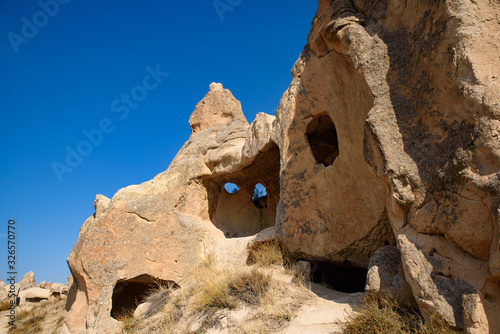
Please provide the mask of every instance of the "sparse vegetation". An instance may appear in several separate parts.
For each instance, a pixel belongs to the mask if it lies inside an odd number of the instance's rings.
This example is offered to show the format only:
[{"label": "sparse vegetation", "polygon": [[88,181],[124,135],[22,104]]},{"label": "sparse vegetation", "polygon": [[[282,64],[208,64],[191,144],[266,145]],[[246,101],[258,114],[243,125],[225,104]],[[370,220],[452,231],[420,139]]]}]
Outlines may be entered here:
[{"label": "sparse vegetation", "polygon": [[134,317],[134,309],[125,309],[118,315],[117,316],[117,320],[122,322],[123,326],[122,328],[124,332],[129,332],[133,330],[139,323]]},{"label": "sparse vegetation", "polygon": [[259,266],[280,265],[284,265],[285,261],[281,246],[278,242],[265,242],[257,245],[253,247],[250,251],[249,255],[250,263],[255,264]]},{"label": "sparse vegetation", "polygon": [[9,326],[9,334],[40,333],[53,333],[61,326],[63,318],[63,312],[66,300],[58,297],[47,301],[43,301],[31,307],[32,308],[26,306],[17,309],[15,324],[14,326]]},{"label": "sparse vegetation", "polygon": [[419,314],[413,310],[399,306],[396,301],[367,295],[364,300],[363,306],[350,316],[348,322],[344,324],[343,334],[369,334],[367,333],[379,334],[453,334],[454,332],[446,326],[443,320],[436,316],[433,319],[432,324],[425,324]]},{"label": "sparse vegetation", "polygon": [[310,279],[309,274],[300,269],[297,264],[297,260],[289,254],[284,253],[281,246],[278,242],[272,241],[274,242],[266,242],[258,244],[251,249],[249,255],[249,263],[262,267],[267,267],[273,265],[283,266],[286,273],[295,277],[294,282],[299,285],[308,287],[310,283]]},{"label": "sparse vegetation", "polygon": [[[235,333],[271,333],[280,330],[293,316],[299,307],[309,296],[307,290],[297,285],[291,289],[289,284],[281,280],[273,278],[273,271],[280,267],[266,268],[261,265],[239,268],[219,266],[210,256],[209,259],[193,270],[181,284],[182,289],[175,289],[168,287],[160,287],[150,292],[143,305],[142,315],[140,319],[133,319],[133,310],[125,314],[119,320],[123,322],[123,333],[202,333],[211,328],[225,328]],[[281,266],[281,273],[285,272]]]},{"label": "sparse vegetation", "polygon": [[11,304],[11,300],[13,300],[9,298],[0,303],[0,312],[3,311],[8,310]]}]

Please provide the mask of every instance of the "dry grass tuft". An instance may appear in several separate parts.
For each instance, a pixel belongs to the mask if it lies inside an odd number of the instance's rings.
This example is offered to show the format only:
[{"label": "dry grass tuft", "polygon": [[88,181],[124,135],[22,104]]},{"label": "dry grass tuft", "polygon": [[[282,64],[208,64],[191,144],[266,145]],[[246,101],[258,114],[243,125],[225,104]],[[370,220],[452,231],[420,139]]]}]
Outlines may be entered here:
[{"label": "dry grass tuft", "polygon": [[190,306],[193,311],[200,311],[227,309],[235,309],[243,303],[251,305],[258,305],[261,299],[265,293],[271,279],[270,275],[265,274],[260,270],[256,268],[252,268],[251,270],[241,269],[231,272],[213,265],[209,265],[200,267],[191,278],[190,291],[190,296],[186,297],[190,300]]},{"label": "dry grass tuft", "polygon": [[8,310],[11,304],[11,300],[13,299],[8,298],[10,299],[7,299],[0,303],[0,312],[3,311]]},{"label": "dry grass tuft", "polygon": [[144,318],[148,318],[156,314],[159,310],[163,309],[168,302],[170,298],[170,296],[174,289],[174,286],[168,285],[158,285],[157,287],[149,291],[147,296],[144,301],[148,305],[146,310],[144,311],[143,316]]},{"label": "dry grass tuft", "polygon": [[438,320],[437,316],[431,325],[423,324],[422,318],[414,311],[400,306],[396,301],[374,297],[375,296],[366,296],[363,302],[363,306],[357,310],[357,312],[350,316],[348,321],[344,325],[343,334],[363,334],[367,333],[380,334],[408,334],[412,333],[417,334],[453,334],[454,332],[446,326],[443,320]]},{"label": "dry grass tuft", "polygon": [[310,276],[298,267],[297,263],[297,259],[290,254],[285,253],[279,242],[274,241],[259,244],[252,248],[249,253],[249,264],[255,264],[260,267],[268,267],[273,265],[282,266],[286,269],[286,274],[294,276],[296,278],[294,282],[299,285],[305,287],[310,288]]},{"label": "dry grass tuft", "polygon": [[252,264],[256,264],[259,266],[284,265],[285,261],[281,245],[277,242],[265,242],[257,245],[252,248],[249,253],[249,262]]},{"label": "dry grass tuft", "polygon": [[238,300],[250,305],[259,305],[264,295],[267,291],[271,280],[271,274],[266,274],[255,268],[253,268],[249,271],[242,271],[236,274],[228,283],[229,291],[230,295]]}]

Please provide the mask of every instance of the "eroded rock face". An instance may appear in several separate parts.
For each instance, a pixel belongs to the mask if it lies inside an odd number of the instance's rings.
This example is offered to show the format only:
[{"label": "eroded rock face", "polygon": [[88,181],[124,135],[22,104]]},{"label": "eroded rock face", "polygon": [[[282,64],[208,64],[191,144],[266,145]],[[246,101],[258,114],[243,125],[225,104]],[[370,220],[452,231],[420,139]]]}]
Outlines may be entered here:
[{"label": "eroded rock face", "polygon": [[[99,195],[95,202],[96,213],[83,224],[78,241],[68,260],[75,281],[68,297],[68,329],[117,331],[120,324],[110,316],[117,299],[127,299],[127,289],[139,291],[155,279],[181,284],[188,270],[226,237],[246,237],[273,226],[273,238],[280,240],[287,250],[304,259],[367,268],[374,252],[398,248],[384,268],[397,283],[386,287],[375,275],[368,287],[393,293],[404,290],[405,299],[409,290],[427,320],[436,312],[453,328],[468,333],[496,332],[500,327],[500,139],[500,3],[491,0],[387,1],[355,0],[320,0],[306,46],[292,70],[293,80],[281,101],[275,116],[259,114],[250,126],[242,113],[240,103],[219,84],[214,84],[188,120],[193,133],[166,171],[148,182],[120,190],[111,200]],[[256,207],[251,195],[257,182],[265,186],[268,195]],[[232,194],[223,189],[227,182],[235,183],[241,190]]]},{"label": "eroded rock face", "polygon": [[[269,133],[274,116],[263,116],[251,126],[246,121],[239,102],[220,84],[213,83],[205,97],[197,106],[190,119],[192,135],[174,159],[167,170],[150,181],[122,189],[115,194],[111,200],[98,194],[94,203],[96,212],[82,225],[79,238],[67,260],[74,279],[68,298],[65,326],[71,332],[99,333],[120,331],[120,323],[112,316],[133,302],[158,281],[180,285],[187,272],[211,252],[219,238],[252,235],[269,226],[274,225],[275,210],[279,197],[279,152],[276,145],[270,142]],[[253,189],[258,182],[268,185],[268,206],[259,210],[251,201]],[[223,188],[226,182],[236,183],[241,189],[237,194],[230,194]],[[273,160],[276,165],[270,172],[270,164]],[[268,139],[264,140],[261,133],[268,133]]]},{"label": "eroded rock face", "polygon": [[[499,240],[500,142],[498,138],[500,117],[500,58],[500,3],[492,1],[408,1],[320,0],[307,45],[293,69],[294,80],[282,100],[276,116],[280,135],[282,192],[277,223],[285,244],[292,251],[306,256],[365,265],[373,251],[384,243],[393,244],[395,234],[401,254],[405,275],[420,308],[426,317],[435,312],[443,316],[451,327],[473,333],[496,331],[500,328]],[[336,128],[329,127],[330,138],[337,135],[338,155],[331,149],[332,164],[314,152],[319,148],[311,143],[310,124],[327,115]],[[323,127],[315,138],[325,138],[322,153],[334,144],[334,139],[327,143]]]},{"label": "eroded rock face", "polygon": [[36,285],[35,275],[33,271],[30,271],[24,275],[22,279],[19,283],[19,287],[22,289],[27,289],[33,287],[37,286]]}]

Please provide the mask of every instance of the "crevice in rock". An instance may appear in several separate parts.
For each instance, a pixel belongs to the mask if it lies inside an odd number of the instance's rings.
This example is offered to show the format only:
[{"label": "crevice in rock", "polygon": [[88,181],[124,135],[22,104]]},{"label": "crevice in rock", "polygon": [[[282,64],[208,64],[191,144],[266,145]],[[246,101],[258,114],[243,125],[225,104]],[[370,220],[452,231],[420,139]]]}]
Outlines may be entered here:
[{"label": "crevice in rock", "polygon": [[177,288],[178,286],[173,282],[154,278],[150,275],[144,274],[128,280],[121,280],[117,282],[113,290],[111,316],[116,319],[117,319],[128,311],[135,310],[139,304],[143,302],[148,292],[160,285],[170,286]]},{"label": "crevice in rock", "polygon": [[312,121],[308,125],[306,131],[307,139],[314,157],[317,164],[321,164],[326,167],[332,165],[339,154],[339,148],[336,128],[330,116],[326,113],[322,113],[314,116]]},{"label": "crevice in rock", "polygon": [[149,223],[153,223],[157,221],[155,220],[151,220],[144,217],[143,217],[137,213],[135,212],[127,212],[130,214],[136,215],[138,217],[142,220],[144,220],[148,222]]}]

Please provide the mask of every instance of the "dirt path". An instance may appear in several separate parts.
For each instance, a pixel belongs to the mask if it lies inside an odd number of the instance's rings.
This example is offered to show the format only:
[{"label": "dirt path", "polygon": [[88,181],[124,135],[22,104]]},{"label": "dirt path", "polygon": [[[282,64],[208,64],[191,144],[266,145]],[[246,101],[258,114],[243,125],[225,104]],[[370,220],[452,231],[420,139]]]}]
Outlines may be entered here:
[{"label": "dirt path", "polygon": [[211,251],[218,263],[229,263],[235,266],[245,266],[248,256],[248,251],[247,247],[248,243],[254,236],[249,237],[235,238],[224,239],[220,239],[216,240],[214,247]]},{"label": "dirt path", "polygon": [[334,291],[313,283],[310,290],[315,293],[317,297],[313,299],[300,308],[297,316],[292,319],[289,326],[280,334],[300,334],[309,333],[320,334],[341,333],[341,323],[345,321],[348,315],[353,312],[353,308],[361,306],[362,293],[351,293],[351,294]]}]

